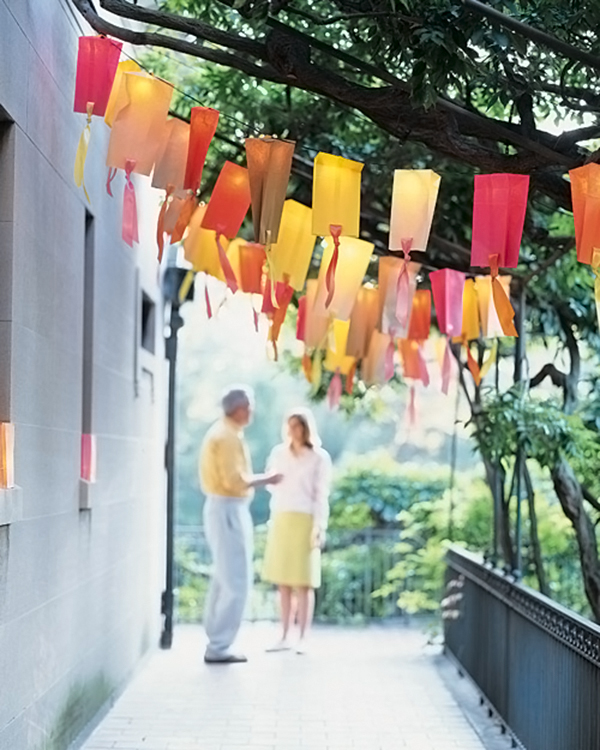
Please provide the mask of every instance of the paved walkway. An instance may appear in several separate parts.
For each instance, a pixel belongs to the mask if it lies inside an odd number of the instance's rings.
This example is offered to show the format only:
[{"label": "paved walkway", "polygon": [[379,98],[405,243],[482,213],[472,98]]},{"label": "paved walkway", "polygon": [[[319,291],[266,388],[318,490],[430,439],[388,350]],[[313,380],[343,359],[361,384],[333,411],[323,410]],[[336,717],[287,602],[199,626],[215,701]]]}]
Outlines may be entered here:
[{"label": "paved walkway", "polygon": [[201,660],[205,639],[200,627],[178,627],[171,652],[158,652],[150,659],[86,743],[85,750],[302,750],[486,750],[441,678],[434,657],[439,650],[427,645],[424,634],[412,628],[372,627],[365,629],[315,628],[309,653],[301,656],[292,653],[264,653],[264,648],[276,639],[277,632],[273,624],[246,625],[239,643],[249,657],[248,664],[206,665]]}]

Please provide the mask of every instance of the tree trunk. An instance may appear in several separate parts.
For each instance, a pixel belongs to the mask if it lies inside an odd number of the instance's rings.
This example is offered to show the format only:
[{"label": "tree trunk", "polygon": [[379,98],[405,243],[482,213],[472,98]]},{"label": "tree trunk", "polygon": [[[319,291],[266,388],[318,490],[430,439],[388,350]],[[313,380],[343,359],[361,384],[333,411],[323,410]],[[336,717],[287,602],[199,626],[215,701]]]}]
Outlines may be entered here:
[{"label": "tree trunk", "polygon": [[571,467],[565,459],[561,457],[551,472],[554,488],[566,516],[571,522],[576,534],[580,555],[580,559],[585,591],[596,621],[600,623],[600,563],[594,526],[583,505],[584,501],[582,490]]},{"label": "tree trunk", "polygon": [[510,567],[510,571],[514,569],[515,561],[515,551],[510,529],[509,506],[504,497],[504,491],[505,473],[501,464],[494,464],[482,455],[482,459],[485,467],[487,481],[493,496],[495,506],[500,510],[497,521],[499,526],[498,531],[498,539],[502,557],[506,565]]},{"label": "tree trunk", "polygon": [[529,514],[530,534],[531,546],[536,574],[540,592],[546,596],[550,595],[545,573],[541,548],[538,532],[534,490],[528,467],[525,460],[523,469],[523,473],[527,495]]}]

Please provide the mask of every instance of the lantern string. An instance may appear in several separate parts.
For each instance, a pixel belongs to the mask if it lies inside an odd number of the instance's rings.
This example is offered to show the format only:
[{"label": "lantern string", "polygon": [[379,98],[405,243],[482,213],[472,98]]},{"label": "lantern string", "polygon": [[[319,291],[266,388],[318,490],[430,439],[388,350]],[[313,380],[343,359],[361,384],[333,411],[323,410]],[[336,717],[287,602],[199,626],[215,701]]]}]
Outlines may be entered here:
[{"label": "lantern string", "polygon": [[87,201],[91,206],[91,202],[84,182],[84,171],[91,134],[91,125],[94,103],[88,101],[86,111],[86,124],[81,135],[79,140],[75,159],[74,170],[74,180],[77,187],[82,187]]}]

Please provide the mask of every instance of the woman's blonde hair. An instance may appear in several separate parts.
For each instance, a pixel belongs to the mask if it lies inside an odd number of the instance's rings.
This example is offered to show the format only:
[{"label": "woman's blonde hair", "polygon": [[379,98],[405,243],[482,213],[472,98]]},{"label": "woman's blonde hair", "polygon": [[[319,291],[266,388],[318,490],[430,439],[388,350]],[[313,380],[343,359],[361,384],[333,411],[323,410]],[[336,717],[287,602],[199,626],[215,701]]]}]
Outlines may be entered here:
[{"label": "woman's blonde hair", "polygon": [[303,408],[299,408],[291,411],[287,416],[284,422],[283,429],[284,442],[289,440],[287,427],[291,419],[296,419],[301,425],[303,429],[303,438],[305,446],[312,449],[321,446],[321,440],[318,433],[316,423],[313,415],[310,410]]}]

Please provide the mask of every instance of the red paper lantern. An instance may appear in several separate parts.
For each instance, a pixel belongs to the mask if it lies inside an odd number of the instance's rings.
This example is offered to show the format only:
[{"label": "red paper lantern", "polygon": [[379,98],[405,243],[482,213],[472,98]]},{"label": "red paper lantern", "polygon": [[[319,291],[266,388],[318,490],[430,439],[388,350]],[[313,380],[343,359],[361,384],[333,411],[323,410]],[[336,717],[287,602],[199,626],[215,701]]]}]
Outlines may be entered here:
[{"label": "red paper lantern", "polygon": [[74,105],[74,111],[87,113],[89,104],[93,105],[92,114],[98,116],[104,116],[114,80],[123,43],[99,36],[84,36],[79,38]]},{"label": "red paper lantern", "polygon": [[497,255],[497,266],[513,268],[517,266],[527,204],[529,181],[529,175],[507,174],[475,175],[475,191],[474,196],[471,265],[483,267],[490,266],[490,256]]},{"label": "red paper lantern", "polygon": [[465,274],[452,269],[440,269],[429,274],[437,318],[439,332],[452,337],[460,335],[462,328],[463,304],[463,292],[465,281]]},{"label": "red paper lantern", "polygon": [[215,133],[219,117],[219,111],[205,107],[193,107],[191,111],[189,144],[184,183],[184,188],[196,191],[200,186],[202,174],[209,146]]}]

